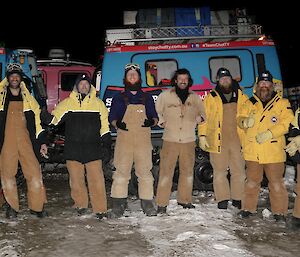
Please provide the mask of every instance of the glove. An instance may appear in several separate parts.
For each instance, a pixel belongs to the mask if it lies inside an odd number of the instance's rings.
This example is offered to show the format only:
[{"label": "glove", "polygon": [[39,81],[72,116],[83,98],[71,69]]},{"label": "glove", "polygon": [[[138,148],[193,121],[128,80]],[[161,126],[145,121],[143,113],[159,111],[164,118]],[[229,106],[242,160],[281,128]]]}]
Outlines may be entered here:
[{"label": "glove", "polygon": [[209,149],[209,145],[207,141],[206,136],[200,136],[199,139],[199,146],[202,150],[206,151],[207,149],[208,147]]},{"label": "glove", "polygon": [[295,137],[292,137],[288,138],[288,141],[294,142],[298,149],[299,147],[300,149],[300,135],[299,135]]},{"label": "glove", "polygon": [[101,138],[101,145],[106,148],[111,149],[112,141],[111,136],[109,131],[108,133],[104,134]]},{"label": "glove", "polygon": [[273,138],[273,136],[270,130],[267,130],[267,131],[259,133],[256,135],[256,139],[257,143],[261,144]]},{"label": "glove", "polygon": [[238,122],[238,126],[243,129],[252,128],[254,125],[255,121],[254,114],[252,113],[250,113],[249,117],[240,118]]},{"label": "glove", "polygon": [[126,127],[126,123],[121,121],[122,120],[118,120],[116,123],[117,128],[122,129],[120,130],[128,131],[128,129]]},{"label": "glove", "polygon": [[288,141],[292,141],[285,147],[285,151],[291,156],[294,156],[295,155],[298,150],[299,152],[300,146],[300,136],[295,136],[297,137],[292,137],[288,138]]},{"label": "glove", "polygon": [[102,154],[102,158],[101,158],[104,164],[108,163],[110,160],[112,155],[111,144],[112,146],[112,141],[110,133],[106,133],[100,138],[100,142],[102,149],[101,148]]},{"label": "glove", "polygon": [[49,113],[47,109],[42,109],[40,114],[40,118],[42,122],[43,123],[47,125],[49,125],[51,122],[54,116]]},{"label": "glove", "polygon": [[145,123],[141,126],[144,127],[150,127],[154,125],[154,120],[152,119],[145,119],[144,122]]}]

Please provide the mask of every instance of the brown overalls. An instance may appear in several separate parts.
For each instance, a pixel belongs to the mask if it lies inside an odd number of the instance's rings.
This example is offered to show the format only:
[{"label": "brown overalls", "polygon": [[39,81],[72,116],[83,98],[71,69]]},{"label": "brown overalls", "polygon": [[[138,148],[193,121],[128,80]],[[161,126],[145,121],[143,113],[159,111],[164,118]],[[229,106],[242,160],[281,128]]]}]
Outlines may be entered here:
[{"label": "brown overalls", "polygon": [[[103,172],[102,167],[102,160],[97,160],[93,161],[83,164],[77,161],[66,160],[67,167],[70,177],[69,181],[71,190],[71,196],[74,202],[74,207],[83,208],[88,208],[89,195],[91,202],[92,208],[94,213],[103,213],[107,212],[107,203],[105,185]],[[85,180],[85,170],[86,168],[86,173],[88,189],[87,188]]]},{"label": "brown overalls", "polygon": [[250,161],[246,161],[247,171],[247,180],[245,186],[245,197],[242,203],[242,209],[255,213],[257,209],[258,200],[261,187],[261,182],[263,178],[264,171],[269,182],[268,184],[271,209],[273,214],[287,215],[288,211],[288,193],[284,181],[284,176],[285,167],[284,162],[263,164],[259,164],[258,162]]},{"label": "brown overalls", "polygon": [[1,180],[5,198],[7,202],[14,210],[19,211],[19,203],[18,194],[15,175],[17,174],[19,160],[20,162],[27,185],[28,206],[31,210],[39,212],[43,210],[43,206],[46,201],[46,194],[42,179],[42,175],[39,163],[35,155],[27,127],[26,119],[23,110],[23,101],[11,101],[8,107],[6,120],[4,141],[1,153],[1,161],[2,165],[1,176]]},{"label": "brown overalls", "polygon": [[156,199],[157,205],[164,207],[168,205],[171,193],[174,172],[177,161],[179,158],[179,176],[177,192],[176,196],[177,198],[177,202],[185,204],[192,203],[193,176],[194,171],[195,155],[195,142],[182,143],[163,141],[163,145],[160,154],[160,173]]},{"label": "brown overalls", "polygon": [[[237,131],[237,124],[236,120],[237,110],[237,103],[228,103],[223,105],[223,115],[222,132],[221,153],[210,153],[210,161],[212,165],[213,169],[213,184],[215,197],[218,202],[231,199],[236,200],[242,200],[244,191],[245,177],[245,162],[241,150],[241,145],[239,137]],[[227,178],[228,170],[227,172],[228,166],[230,169],[230,184]]]},{"label": "brown overalls", "polygon": [[294,217],[299,218],[300,218],[300,164],[297,164],[297,183],[295,189],[296,196],[294,204],[293,215]]},{"label": "brown overalls", "polygon": [[128,184],[131,177],[131,170],[134,162],[135,173],[138,178],[138,188],[139,198],[145,200],[153,200],[153,176],[151,172],[152,166],[152,154],[151,131],[150,127],[142,127],[146,118],[145,106],[141,104],[134,105],[130,103],[127,107],[123,120],[127,125],[128,132],[118,128],[114,156],[114,165],[116,169],[113,175],[113,180],[111,192],[111,197],[116,198],[127,198],[128,194]]}]

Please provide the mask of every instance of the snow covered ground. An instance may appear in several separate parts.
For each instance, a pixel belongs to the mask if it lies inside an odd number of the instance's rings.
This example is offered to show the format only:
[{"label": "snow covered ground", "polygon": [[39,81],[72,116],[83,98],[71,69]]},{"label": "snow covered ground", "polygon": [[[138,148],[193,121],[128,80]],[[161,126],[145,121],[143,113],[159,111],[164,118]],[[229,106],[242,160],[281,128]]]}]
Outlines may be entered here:
[{"label": "snow covered ground", "polygon": [[[212,256],[232,257],[243,256],[300,256],[299,231],[293,231],[284,224],[275,222],[268,208],[268,192],[266,188],[262,189],[259,205],[258,215],[252,218],[243,220],[237,217],[238,210],[230,205],[228,210],[218,210],[212,192],[194,192],[194,201],[196,209],[187,210],[176,204],[176,191],[172,195],[167,216],[147,217],[142,213],[139,199],[129,199],[129,208],[126,212],[126,216],[115,220],[97,220],[94,215],[90,212],[83,216],[78,216],[71,208],[73,202],[70,198],[67,173],[49,175],[45,177],[45,183],[47,187],[48,201],[46,208],[51,216],[43,220],[31,216],[26,208],[24,192],[21,193],[22,208],[17,221],[9,221],[4,218],[4,211],[0,212],[0,256],[58,256],[62,257],[93,256],[107,257],[122,256],[134,257],[199,256],[207,257]],[[286,181],[290,196],[290,205],[289,214],[292,210],[293,200],[294,171],[293,167],[287,167]]]}]

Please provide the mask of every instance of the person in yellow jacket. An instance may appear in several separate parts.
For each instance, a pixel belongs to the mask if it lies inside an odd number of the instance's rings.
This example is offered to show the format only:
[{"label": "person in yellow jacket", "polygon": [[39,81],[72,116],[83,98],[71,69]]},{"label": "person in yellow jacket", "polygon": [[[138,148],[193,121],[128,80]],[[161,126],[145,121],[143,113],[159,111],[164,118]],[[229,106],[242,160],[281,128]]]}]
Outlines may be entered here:
[{"label": "person in yellow jacket", "polygon": [[[103,153],[106,148],[110,150],[111,146],[111,137],[108,122],[108,111],[104,103],[96,95],[96,90],[91,84],[91,79],[85,75],[81,75],[76,82],[74,88],[69,97],[65,99],[57,105],[50,115],[46,110],[42,114],[42,119],[45,124],[54,125],[65,123],[65,136],[64,155],[70,179],[71,196],[74,202],[74,207],[77,211],[79,215],[83,214],[87,211],[89,200],[90,199],[93,211],[98,219],[105,217],[107,212],[107,202],[104,178],[102,164]],[[85,173],[87,180],[87,186],[85,180]]]},{"label": "person in yellow jacket", "polygon": [[286,152],[290,155],[291,159],[297,163],[296,172],[297,170],[297,175],[295,188],[296,198],[295,196],[294,206],[291,219],[289,225],[292,229],[300,229],[300,126],[300,108],[298,108],[295,113],[295,115],[294,119],[291,123],[288,140],[291,141],[285,148]]},{"label": "person in yellow jacket", "polygon": [[[213,169],[213,184],[215,197],[218,204],[218,209],[227,209],[229,200],[232,200],[232,205],[240,209],[244,190],[245,172],[245,162],[241,150],[241,136],[243,132],[237,125],[237,117],[241,112],[242,107],[248,97],[244,95],[238,84],[232,77],[228,69],[222,67],[217,72],[217,86],[205,97],[204,101],[206,117],[206,122],[198,126],[199,145],[201,149],[210,153],[210,159]],[[230,170],[230,184],[227,177],[228,173],[228,167]]]},{"label": "person in yellow jacket", "polygon": [[39,162],[41,155],[47,154],[47,148],[45,142],[45,134],[42,128],[40,118],[40,107],[36,100],[30,93],[22,80],[23,74],[22,68],[18,63],[13,63],[8,65],[5,79],[0,84],[0,146],[1,180],[4,196],[7,203],[6,218],[16,218],[19,211],[19,206],[18,189],[16,183],[16,177],[19,161],[27,184],[27,194],[30,213],[41,218],[49,215],[44,209],[44,205],[46,202],[46,191],[43,183],[41,170]]},{"label": "person in yellow jacket", "polygon": [[[246,179],[244,200],[242,204],[242,210],[238,215],[243,218],[248,217],[256,213],[259,194],[264,171],[269,182],[268,186],[270,193],[271,210],[276,221],[284,221],[288,211],[288,195],[283,178],[285,166],[286,154],[284,149],[286,144],[284,135],[288,132],[290,122],[293,120],[294,115],[288,100],[283,98],[274,91],[273,79],[272,74],[268,71],[264,71],[259,74],[255,92],[251,98],[246,102],[242,114],[238,117],[240,127],[244,129],[245,135],[243,150],[244,157],[246,161]],[[254,118],[254,122],[253,126],[248,126],[249,120]]]}]

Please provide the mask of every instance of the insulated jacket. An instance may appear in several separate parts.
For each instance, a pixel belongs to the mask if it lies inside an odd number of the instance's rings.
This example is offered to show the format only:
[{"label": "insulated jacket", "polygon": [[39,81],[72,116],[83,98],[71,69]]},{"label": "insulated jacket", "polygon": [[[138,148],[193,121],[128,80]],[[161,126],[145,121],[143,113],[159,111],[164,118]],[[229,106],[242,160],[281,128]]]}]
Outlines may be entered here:
[{"label": "insulated jacket", "polygon": [[52,112],[53,118],[50,124],[57,125],[65,122],[65,135],[64,156],[66,160],[73,160],[85,163],[92,161],[102,159],[101,148],[101,136],[107,133],[110,133],[108,122],[108,111],[103,101],[96,97],[96,89],[91,85],[90,93],[83,98],[81,94],[75,89],[72,91],[69,97],[60,102]]},{"label": "insulated jacket", "polygon": [[198,95],[192,91],[189,91],[190,93],[187,99],[183,105],[180,99],[175,92],[175,88],[171,88],[171,89],[164,91],[159,95],[155,104],[159,119],[158,125],[164,128],[163,140],[170,142],[184,143],[188,143],[192,142],[196,140],[196,134],[195,129],[200,122],[205,122],[205,118],[204,107],[202,101]]},{"label": "insulated jacket", "polygon": [[[226,101],[220,91],[216,89],[214,89],[205,97],[204,102],[206,117],[206,122],[198,125],[198,136],[202,136],[202,135],[206,136],[207,141],[209,145],[208,152],[216,153],[220,153],[222,151],[221,147],[222,137],[223,111],[223,102]],[[242,90],[237,87],[235,87],[233,92],[233,96],[230,102],[232,101],[237,102],[237,117],[242,112],[243,104],[247,101],[248,97],[244,94],[243,94]],[[236,129],[240,139],[242,146],[243,136],[244,132],[236,125],[231,129]]]},{"label": "insulated jacket", "polygon": [[[41,144],[45,143],[45,131],[42,129],[40,117],[40,107],[38,103],[34,97],[30,93],[26,87],[24,82],[21,82],[20,89],[21,87],[21,94],[23,101],[23,110],[27,123],[27,128],[33,147],[36,156],[39,161],[41,159],[40,150]],[[9,102],[7,98],[8,82],[6,78],[0,83],[0,152],[1,152],[4,141],[5,132],[5,128],[7,113]]]},{"label": "insulated jacket", "polygon": [[[290,123],[293,119],[294,115],[288,100],[283,98],[277,93],[273,97],[264,107],[262,102],[255,94],[245,103],[241,117],[246,117],[253,113],[255,120],[254,126],[251,128],[245,129],[245,138],[243,152],[245,160],[258,162],[262,164],[284,162],[286,159],[286,154],[284,148],[286,146],[285,135],[288,131]],[[267,130],[271,131],[273,138],[261,144],[257,144],[255,136],[259,133],[267,131]]]}]

